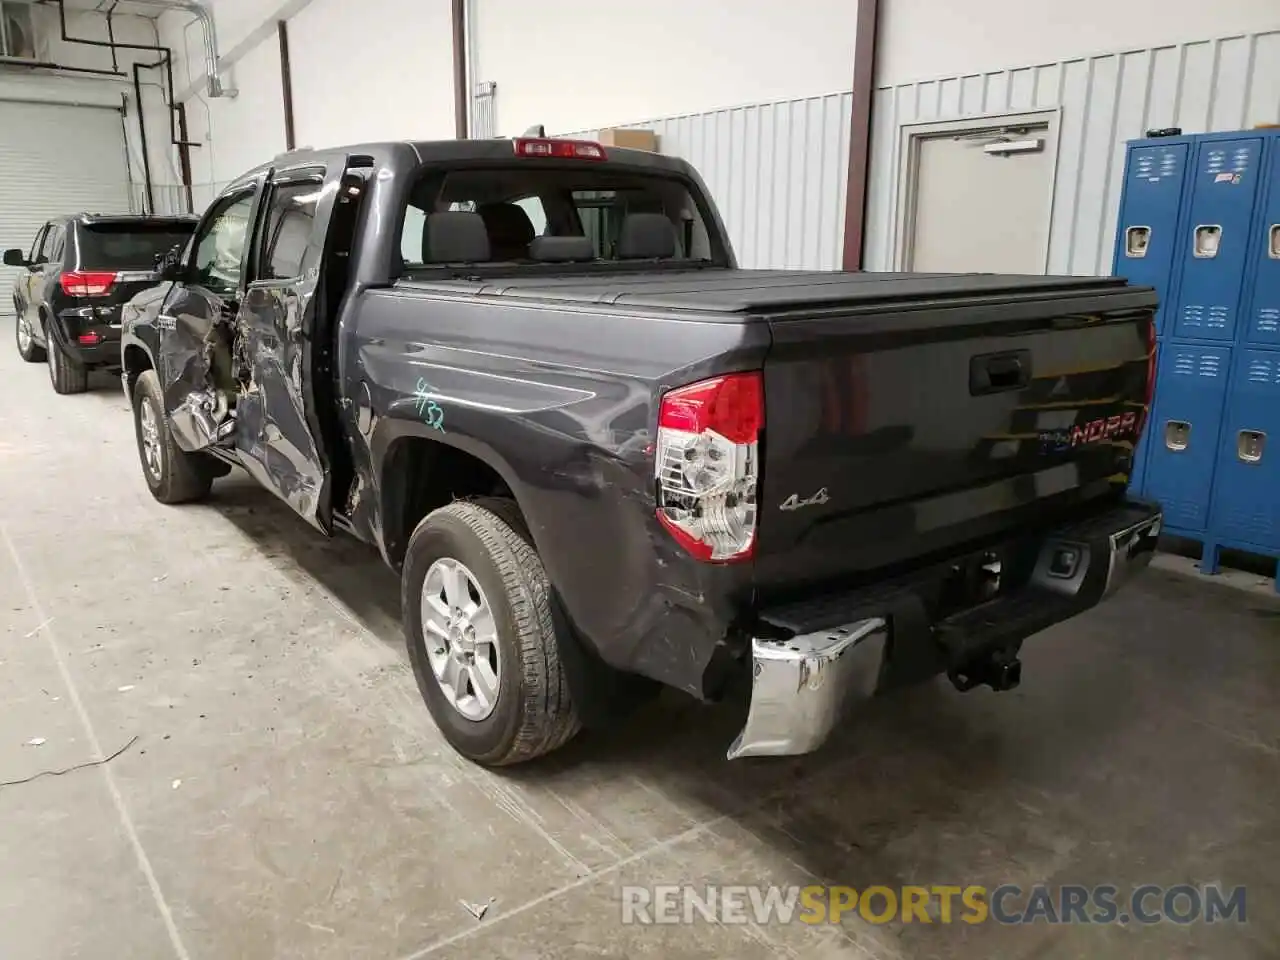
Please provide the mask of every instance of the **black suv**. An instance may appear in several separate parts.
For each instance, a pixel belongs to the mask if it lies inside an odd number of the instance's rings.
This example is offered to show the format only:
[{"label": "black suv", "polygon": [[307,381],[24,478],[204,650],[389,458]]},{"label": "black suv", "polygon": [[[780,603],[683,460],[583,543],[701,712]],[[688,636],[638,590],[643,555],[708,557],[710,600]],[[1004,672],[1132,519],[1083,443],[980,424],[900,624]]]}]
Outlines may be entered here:
[{"label": "black suv", "polygon": [[197,221],[193,216],[151,217],[80,214],[51,220],[40,228],[28,253],[20,249],[8,249],[2,257],[5,265],[24,268],[14,284],[13,298],[16,315],[16,340],[19,353],[28,363],[48,359],[53,390],[61,394],[82,393],[87,387],[88,371],[97,368],[119,371],[121,307],[136,294],[157,283],[156,260],[175,246],[187,243]]}]

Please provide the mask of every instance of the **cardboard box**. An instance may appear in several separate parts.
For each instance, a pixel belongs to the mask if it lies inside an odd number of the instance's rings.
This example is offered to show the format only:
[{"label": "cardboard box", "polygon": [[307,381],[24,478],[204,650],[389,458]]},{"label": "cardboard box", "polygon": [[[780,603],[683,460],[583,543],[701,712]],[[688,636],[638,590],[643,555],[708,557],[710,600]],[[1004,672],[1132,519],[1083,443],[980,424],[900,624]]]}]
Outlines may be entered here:
[{"label": "cardboard box", "polygon": [[658,136],[652,130],[642,129],[607,128],[600,131],[597,138],[601,145],[641,150],[658,153]]}]

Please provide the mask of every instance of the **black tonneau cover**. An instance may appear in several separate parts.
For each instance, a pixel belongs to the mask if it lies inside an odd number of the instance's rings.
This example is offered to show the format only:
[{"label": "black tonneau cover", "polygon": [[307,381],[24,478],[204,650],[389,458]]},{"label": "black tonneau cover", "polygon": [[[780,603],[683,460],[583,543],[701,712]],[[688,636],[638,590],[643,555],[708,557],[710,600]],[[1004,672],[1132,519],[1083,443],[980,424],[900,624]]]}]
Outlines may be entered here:
[{"label": "black tonneau cover", "polygon": [[[1125,290],[1126,281],[1118,278],[965,274],[877,273],[704,269],[547,276],[518,276],[464,280],[405,280],[401,287],[434,292],[552,303],[593,303],[653,310],[738,314],[820,309],[826,306],[868,310],[934,302],[977,299],[987,303],[1031,299],[1112,297]],[[1145,288],[1128,288],[1145,302],[1155,295]]]}]

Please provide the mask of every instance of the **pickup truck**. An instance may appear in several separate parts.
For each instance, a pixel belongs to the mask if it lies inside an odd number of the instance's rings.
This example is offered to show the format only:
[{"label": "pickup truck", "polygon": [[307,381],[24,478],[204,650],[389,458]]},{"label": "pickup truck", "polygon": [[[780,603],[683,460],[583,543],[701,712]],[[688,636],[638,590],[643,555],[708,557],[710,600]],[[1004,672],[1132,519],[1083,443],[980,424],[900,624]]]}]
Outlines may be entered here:
[{"label": "pickup truck", "polygon": [[680,159],[582,141],[536,138],[387,143],[289,153],[235,180],[207,210],[188,245],[160,263],[162,283],[134,299],[124,317],[122,362],[143,474],[155,498],[170,505],[207,496],[215,478],[241,466],[325,536],[340,530],[373,544],[401,578],[405,642],[421,693],[443,736],[467,759],[490,766],[544,755],[653,690],[672,687],[706,701],[749,699],[730,757],[793,755],[819,748],[852,702],[945,673],[958,688],[1017,686],[1023,640],[1098,603],[1150,560],[1162,522],[1159,507],[1126,496],[1127,479],[1152,396],[1155,293],[1114,278],[739,270],[723,224],[697,172]]}]

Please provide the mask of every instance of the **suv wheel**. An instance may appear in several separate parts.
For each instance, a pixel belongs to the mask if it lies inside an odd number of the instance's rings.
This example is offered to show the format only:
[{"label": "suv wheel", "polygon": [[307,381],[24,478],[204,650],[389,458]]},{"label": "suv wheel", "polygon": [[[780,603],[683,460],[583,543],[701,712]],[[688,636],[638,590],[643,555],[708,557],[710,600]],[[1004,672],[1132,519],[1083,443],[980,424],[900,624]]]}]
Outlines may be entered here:
[{"label": "suv wheel", "polygon": [[51,382],[55,393],[66,395],[84,393],[88,387],[88,371],[84,366],[77,363],[69,356],[59,344],[55,336],[49,332],[46,325],[47,357]]},{"label": "suv wheel", "polygon": [[176,445],[165,414],[158,377],[152,369],[139,376],[133,392],[133,409],[138,450],[144,477],[154,498],[163,504],[177,504],[202,499],[210,493],[213,480],[219,473],[219,464],[200,454],[188,454]]},{"label": "suv wheel", "polygon": [[511,511],[487,508],[494,504],[459,501],[431,513],[416,527],[408,546],[402,579],[402,605],[408,651],[420,691],[437,725],[454,750],[475,762],[495,767],[530,760],[564,745],[580,728],[560,659],[551,612],[551,589],[541,561],[517,520],[505,518]]},{"label": "suv wheel", "polygon": [[16,314],[15,321],[15,336],[18,353],[23,360],[30,363],[43,362],[46,358],[46,351],[36,344],[28,323],[21,310],[17,310],[15,303]]}]

